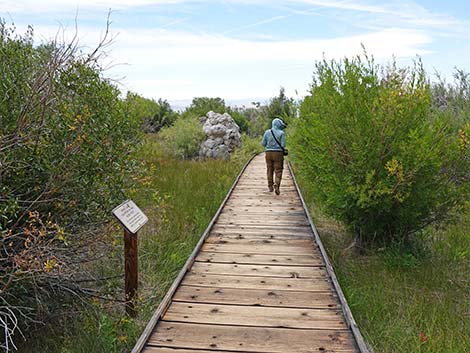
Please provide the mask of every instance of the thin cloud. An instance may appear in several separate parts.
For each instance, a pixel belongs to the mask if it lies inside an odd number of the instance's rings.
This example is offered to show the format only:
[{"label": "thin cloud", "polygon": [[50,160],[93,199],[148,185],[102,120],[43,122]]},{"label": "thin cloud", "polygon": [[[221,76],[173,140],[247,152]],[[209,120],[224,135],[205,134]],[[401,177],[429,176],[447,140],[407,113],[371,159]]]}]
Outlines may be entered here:
[{"label": "thin cloud", "polygon": [[247,25],[232,29],[224,32],[225,35],[242,31],[248,29],[249,29],[265,24],[285,19],[290,16],[283,15],[279,15],[281,16],[276,16],[263,20]]}]

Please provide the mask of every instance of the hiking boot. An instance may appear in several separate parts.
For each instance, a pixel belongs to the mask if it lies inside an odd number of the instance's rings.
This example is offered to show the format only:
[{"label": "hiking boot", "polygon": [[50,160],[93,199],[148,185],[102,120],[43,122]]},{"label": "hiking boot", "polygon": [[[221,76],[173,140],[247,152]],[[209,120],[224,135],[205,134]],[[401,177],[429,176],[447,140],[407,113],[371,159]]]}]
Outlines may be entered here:
[{"label": "hiking boot", "polygon": [[280,190],[279,185],[275,184],[274,184],[274,188],[276,195],[279,195],[280,194]]},{"label": "hiking boot", "polygon": [[269,192],[273,192],[274,190],[273,186],[271,184],[269,187],[268,185]]}]

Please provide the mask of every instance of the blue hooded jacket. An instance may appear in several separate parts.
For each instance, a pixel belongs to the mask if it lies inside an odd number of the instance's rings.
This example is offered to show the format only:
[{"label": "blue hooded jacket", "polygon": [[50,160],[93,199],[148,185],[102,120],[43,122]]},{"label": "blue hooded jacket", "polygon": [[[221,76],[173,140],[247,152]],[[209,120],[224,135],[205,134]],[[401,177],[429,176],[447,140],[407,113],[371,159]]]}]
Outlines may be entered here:
[{"label": "blue hooded jacket", "polygon": [[263,136],[262,143],[266,151],[282,151],[282,149],[273,137],[271,131],[272,131],[283,148],[285,148],[286,141],[285,140],[285,134],[283,130],[286,126],[284,122],[280,118],[275,118],[272,122],[272,129],[266,130]]}]

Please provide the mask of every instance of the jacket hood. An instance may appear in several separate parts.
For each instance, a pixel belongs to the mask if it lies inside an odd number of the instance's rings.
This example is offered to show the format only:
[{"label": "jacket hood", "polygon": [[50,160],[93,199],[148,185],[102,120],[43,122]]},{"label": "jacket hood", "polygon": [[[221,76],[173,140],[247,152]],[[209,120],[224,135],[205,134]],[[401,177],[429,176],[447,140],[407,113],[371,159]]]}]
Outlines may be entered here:
[{"label": "jacket hood", "polygon": [[278,130],[283,130],[286,126],[284,122],[280,119],[278,118],[274,118],[272,122],[272,128]]}]

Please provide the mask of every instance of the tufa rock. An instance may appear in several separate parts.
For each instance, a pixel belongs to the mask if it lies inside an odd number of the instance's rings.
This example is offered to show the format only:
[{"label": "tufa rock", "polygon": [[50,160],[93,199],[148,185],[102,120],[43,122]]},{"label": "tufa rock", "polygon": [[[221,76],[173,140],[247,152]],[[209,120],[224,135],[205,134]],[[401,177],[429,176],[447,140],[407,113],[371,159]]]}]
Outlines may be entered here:
[{"label": "tufa rock", "polygon": [[221,114],[210,111],[205,117],[201,117],[200,120],[203,125],[203,130],[206,136],[206,140],[201,145],[199,154],[201,158],[229,159],[231,152],[236,148],[241,146],[241,137],[238,126],[230,115],[226,113]]}]

